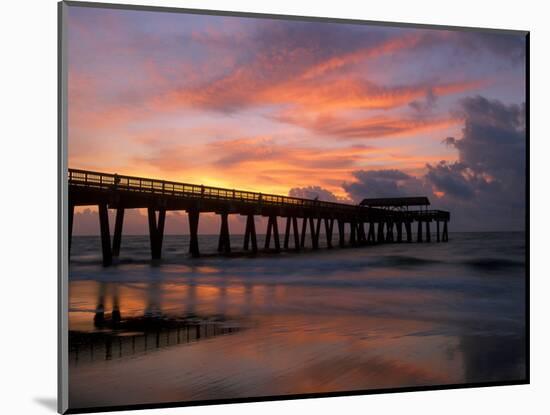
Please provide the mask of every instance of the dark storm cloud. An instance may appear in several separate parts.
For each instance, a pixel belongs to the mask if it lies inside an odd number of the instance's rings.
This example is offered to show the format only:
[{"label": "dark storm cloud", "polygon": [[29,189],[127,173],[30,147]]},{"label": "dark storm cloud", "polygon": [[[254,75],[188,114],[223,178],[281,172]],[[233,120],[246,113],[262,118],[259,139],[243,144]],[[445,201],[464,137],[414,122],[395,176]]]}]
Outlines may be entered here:
[{"label": "dark storm cloud", "polygon": [[426,190],[422,180],[398,170],[372,170],[368,171],[360,170],[352,173],[356,180],[352,182],[347,182],[343,184],[343,188],[356,203],[367,197],[373,198],[382,197],[395,197],[416,196],[425,194]]},{"label": "dark storm cloud", "polygon": [[498,101],[492,101],[480,96],[467,98],[461,101],[461,114],[465,122],[462,139],[447,138],[447,143],[455,147],[459,152],[459,160],[478,173],[500,174],[507,172],[514,175],[522,174],[525,168],[524,159],[517,156],[525,153],[526,146],[525,135],[525,107],[517,105],[506,105]]},{"label": "dark storm cloud", "polygon": [[434,166],[435,167],[430,166],[426,177],[429,182],[435,185],[436,188],[444,190],[446,195],[464,200],[471,200],[475,195],[474,187],[471,178],[468,178],[463,174],[467,167],[461,163],[448,163],[443,161]]},{"label": "dark storm cloud", "polygon": [[469,198],[478,193],[494,193],[495,202],[509,198],[509,202],[517,202],[518,199],[523,200],[525,192],[525,166],[526,146],[525,123],[525,107],[517,105],[506,105],[499,101],[487,99],[479,96],[462,99],[460,113],[464,120],[464,126],[460,140],[450,136],[444,142],[458,150],[458,163],[440,163],[434,166],[428,165],[427,179],[441,191],[456,197]]},{"label": "dark storm cloud", "polygon": [[524,230],[525,200],[525,172],[526,150],[525,105],[507,105],[499,101],[477,96],[463,99],[456,114],[465,120],[461,138],[449,137],[443,143],[453,147],[458,151],[458,161],[452,162],[442,161],[435,165],[427,165],[428,171],[424,176],[417,178],[398,170],[356,171],[352,174],[356,180],[350,183],[344,183],[343,187],[355,202],[367,197],[385,197],[427,195],[437,208],[450,210],[453,214],[454,221],[459,230]]}]

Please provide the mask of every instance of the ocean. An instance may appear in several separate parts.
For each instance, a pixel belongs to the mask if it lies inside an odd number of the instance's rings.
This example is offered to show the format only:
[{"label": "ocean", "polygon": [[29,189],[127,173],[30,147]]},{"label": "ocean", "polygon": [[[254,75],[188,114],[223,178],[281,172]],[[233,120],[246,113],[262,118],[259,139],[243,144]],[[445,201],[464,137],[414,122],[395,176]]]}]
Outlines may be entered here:
[{"label": "ocean", "polygon": [[[526,302],[525,234],[521,232],[451,233],[449,243],[404,243],[301,252],[262,253],[255,257],[236,254],[230,257],[215,255],[218,239],[213,235],[200,235],[201,258],[193,259],[187,255],[189,236],[164,236],[162,261],[150,261],[149,236],[123,236],[120,258],[112,267],[101,267],[99,236],[73,236],[69,278],[69,402],[71,408],[242,398],[418,386],[524,380],[526,373]],[[242,235],[233,235],[230,242],[237,252],[242,246]]]}]

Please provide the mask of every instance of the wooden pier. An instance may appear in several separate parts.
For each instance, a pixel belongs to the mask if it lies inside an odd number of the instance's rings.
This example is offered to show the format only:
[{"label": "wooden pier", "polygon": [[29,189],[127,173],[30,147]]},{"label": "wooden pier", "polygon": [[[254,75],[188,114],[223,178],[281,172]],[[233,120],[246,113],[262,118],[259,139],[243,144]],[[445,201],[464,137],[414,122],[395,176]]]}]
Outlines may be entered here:
[{"label": "wooden pier", "polygon": [[[435,242],[447,242],[450,212],[428,209],[429,202],[427,198],[366,199],[358,205],[330,202],[168,181],[72,169],[68,170],[69,216],[69,255],[71,246],[74,211],[75,206],[98,206],[103,265],[112,265],[113,258],[120,255],[125,209],[147,208],[152,259],[161,259],[166,211],[186,211],[188,215],[190,240],[189,252],[192,257],[200,257],[198,225],[201,213],[212,212],[220,216],[220,229],[218,251],[226,254],[231,252],[228,218],[232,214],[245,215],[246,219],[243,249],[252,253],[258,252],[255,216],[268,217],[264,249],[273,252],[291,249],[297,251],[303,250],[308,233],[313,250],[320,249],[320,232],[325,232],[326,248],[393,243],[432,242],[430,223],[436,222]],[[108,209],[116,210],[114,233],[111,241]],[[282,245],[277,220],[278,216],[286,219]],[[417,226],[416,239],[413,233],[415,221]],[[412,205],[417,208],[409,210]]]}]

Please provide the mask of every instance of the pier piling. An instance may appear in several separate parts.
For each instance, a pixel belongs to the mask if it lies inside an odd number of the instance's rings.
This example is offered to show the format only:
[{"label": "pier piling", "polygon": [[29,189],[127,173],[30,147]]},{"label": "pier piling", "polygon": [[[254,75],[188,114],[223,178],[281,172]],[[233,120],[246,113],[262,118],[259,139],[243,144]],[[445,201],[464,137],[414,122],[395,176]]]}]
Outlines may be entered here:
[{"label": "pier piling", "polygon": [[284,244],[283,246],[285,250],[289,248],[289,243],[291,226],[291,222],[292,220],[290,216],[289,215],[286,219],[285,234],[284,240]]},{"label": "pier piling", "polygon": [[108,212],[106,203],[100,203],[98,206],[99,219],[100,223],[100,229],[102,252],[102,261],[104,266],[112,265],[112,256],[109,223]]},{"label": "pier piling", "polygon": [[301,236],[300,244],[301,248],[304,248],[305,247],[305,243],[307,228],[308,219],[307,217],[303,217],[302,221]]},{"label": "pier piling", "polygon": [[357,223],[353,220],[352,220],[349,225],[350,229],[349,236],[349,243],[351,246],[355,246],[357,243],[356,232],[357,234]]},{"label": "pier piling", "polygon": [[384,223],[385,222],[382,221],[378,222],[377,235],[377,241],[378,243],[382,243],[385,241],[384,232]]},{"label": "pier piling", "polygon": [[255,225],[254,215],[248,213],[246,223],[244,241],[244,250],[249,250],[249,242],[252,246],[252,251],[254,254],[258,251],[256,234]]},{"label": "pier piling", "polygon": [[426,242],[431,242],[431,236],[430,225],[430,221],[428,220],[426,220]]},{"label": "pier piling", "polygon": [[324,220],[325,226],[325,230],[326,238],[327,248],[332,248],[332,235],[333,231],[334,219],[332,218],[325,218]]},{"label": "pier piling", "polygon": [[152,207],[148,207],[148,217],[150,240],[151,249],[151,253],[152,259],[156,260],[161,258],[162,244],[163,240],[165,219],[166,213],[165,209],[159,209],[158,214],[158,220],[157,217],[156,210]]},{"label": "pier piling", "polygon": [[218,244],[218,252],[222,253],[222,252],[227,254],[231,252],[230,240],[230,236],[228,222],[228,213],[225,212],[220,214],[221,221],[220,228],[220,232]]},{"label": "pier piling", "polygon": [[286,221],[285,234],[284,245],[284,249],[289,249],[290,243],[290,235],[292,232],[294,239],[294,249],[299,251],[300,247],[300,235],[298,229],[298,225],[297,218],[295,217],[288,216]]},{"label": "pier piling", "polygon": [[277,217],[271,214],[268,219],[267,229],[265,243],[265,248],[267,251],[270,247],[271,236],[273,235],[274,243],[276,252],[280,251],[280,244],[278,228]]},{"label": "pier piling", "polygon": [[447,222],[445,219],[443,226],[442,241],[444,242],[448,242],[448,233]]},{"label": "pier piling", "polygon": [[394,225],[392,221],[388,221],[387,224],[387,229],[385,242],[392,242],[394,241],[394,237],[393,230]]},{"label": "pier piling", "polygon": [[369,224],[367,239],[367,243],[368,243],[372,244],[376,242],[375,239],[375,223],[371,221]]},{"label": "pier piling", "polygon": [[113,238],[112,253],[113,257],[119,257],[120,251],[122,233],[123,225],[124,213],[124,208],[118,208],[116,210],[115,225]]},{"label": "pier piling", "polygon": [[189,252],[192,257],[196,258],[200,257],[198,235],[198,230],[199,218],[200,214],[198,209],[189,209],[188,212],[189,229],[190,233]]},{"label": "pier piling", "polygon": [[402,229],[403,223],[400,221],[399,220],[396,224],[397,236],[397,242],[399,243],[403,242],[402,233]]},{"label": "pier piling", "polygon": [[339,244],[340,248],[346,247],[345,246],[345,223],[342,219],[338,219],[337,221],[338,225],[339,240]]}]

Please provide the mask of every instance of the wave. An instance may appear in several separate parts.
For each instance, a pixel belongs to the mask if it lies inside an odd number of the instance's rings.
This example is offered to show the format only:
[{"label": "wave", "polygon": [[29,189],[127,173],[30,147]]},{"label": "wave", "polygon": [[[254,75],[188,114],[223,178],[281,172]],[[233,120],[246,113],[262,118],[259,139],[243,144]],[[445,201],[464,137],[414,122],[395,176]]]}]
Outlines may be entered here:
[{"label": "wave", "polygon": [[429,258],[424,258],[411,256],[397,255],[393,255],[389,256],[386,256],[382,258],[374,263],[375,265],[392,266],[423,266],[437,264],[445,263],[446,261]]},{"label": "wave", "polygon": [[499,271],[504,269],[515,268],[521,268],[525,267],[525,261],[520,261],[501,258],[473,258],[475,259],[466,260],[462,262],[462,264],[475,268],[487,271]]}]

